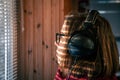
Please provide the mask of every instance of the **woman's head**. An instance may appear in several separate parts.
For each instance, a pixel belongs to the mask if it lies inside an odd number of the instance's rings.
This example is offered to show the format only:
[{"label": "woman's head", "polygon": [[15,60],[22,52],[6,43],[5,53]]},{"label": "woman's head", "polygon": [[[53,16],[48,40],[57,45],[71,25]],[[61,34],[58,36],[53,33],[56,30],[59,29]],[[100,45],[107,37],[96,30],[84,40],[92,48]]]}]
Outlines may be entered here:
[{"label": "woman's head", "polygon": [[[92,56],[94,56],[94,61],[91,62],[88,61],[89,63],[88,64],[93,64],[95,67],[96,65],[94,65],[98,56],[99,57],[100,64],[101,66],[99,66],[99,70],[101,70],[100,72],[104,72],[104,75],[112,75],[112,73],[115,73],[118,70],[119,62],[118,62],[119,59],[118,58],[119,55],[118,55],[117,45],[116,45],[116,42],[113,34],[111,29],[111,27],[109,23],[107,20],[99,15],[98,15],[96,20],[95,23],[92,28],[88,28],[88,29],[86,29],[86,33],[83,34],[88,35],[88,37],[90,37],[95,43],[96,44],[96,48],[95,49],[96,49],[95,55],[96,54],[96,57],[94,55],[91,56],[91,58],[89,57],[89,59],[93,59],[93,57]],[[83,24],[83,22],[85,21],[86,17],[88,16],[86,14],[69,15],[65,17],[65,20],[61,30],[61,33],[64,34],[65,36],[62,36],[60,40],[59,47],[57,48],[57,58],[58,58],[58,61],[59,63],[58,63],[62,67],[64,68],[65,67],[65,68],[69,68],[70,67],[72,62],[74,62],[72,61],[72,56],[69,54],[68,50],[70,50],[68,49],[68,43],[71,36],[70,35],[73,34],[74,32],[76,32],[76,31],[81,31],[82,30],[82,24]],[[79,69],[84,68],[79,65],[82,63],[84,64],[84,61],[79,59],[79,61],[77,61],[77,64],[74,66],[75,69],[73,69],[75,74],[76,73],[79,72],[79,74],[82,74],[79,70]],[[85,59],[85,64],[86,64],[86,61],[87,59]],[[77,66],[78,70],[76,69],[76,66]],[[83,67],[86,67],[86,66],[89,67],[87,65]],[[91,77],[91,73],[90,73],[90,77]],[[87,32],[89,32],[89,34]],[[86,58],[88,58],[88,56]],[[90,70],[92,70],[91,68]],[[90,71],[87,71],[90,72]],[[83,73],[83,74],[85,74]],[[81,62],[82,61],[82,62]],[[78,67],[79,66],[79,67]],[[94,68],[94,67],[93,67]],[[93,76],[93,75],[92,75]]]}]

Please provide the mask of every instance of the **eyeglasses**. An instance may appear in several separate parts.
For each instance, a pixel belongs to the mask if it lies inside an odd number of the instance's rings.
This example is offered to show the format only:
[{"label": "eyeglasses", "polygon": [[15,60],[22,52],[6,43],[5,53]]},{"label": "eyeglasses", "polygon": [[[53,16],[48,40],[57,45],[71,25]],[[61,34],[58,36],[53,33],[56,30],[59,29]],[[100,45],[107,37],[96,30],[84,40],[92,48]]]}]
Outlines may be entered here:
[{"label": "eyeglasses", "polygon": [[59,43],[60,41],[61,36],[65,36],[65,34],[57,33],[56,34],[56,43]]}]

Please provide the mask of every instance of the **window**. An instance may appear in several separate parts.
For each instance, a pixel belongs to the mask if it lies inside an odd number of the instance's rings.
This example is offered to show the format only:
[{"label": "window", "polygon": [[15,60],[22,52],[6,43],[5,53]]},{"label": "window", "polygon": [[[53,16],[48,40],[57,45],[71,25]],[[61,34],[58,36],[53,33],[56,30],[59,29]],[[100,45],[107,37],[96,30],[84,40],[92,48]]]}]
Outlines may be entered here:
[{"label": "window", "polygon": [[16,4],[15,0],[0,0],[0,80],[16,80],[17,78],[17,26],[16,11]]}]

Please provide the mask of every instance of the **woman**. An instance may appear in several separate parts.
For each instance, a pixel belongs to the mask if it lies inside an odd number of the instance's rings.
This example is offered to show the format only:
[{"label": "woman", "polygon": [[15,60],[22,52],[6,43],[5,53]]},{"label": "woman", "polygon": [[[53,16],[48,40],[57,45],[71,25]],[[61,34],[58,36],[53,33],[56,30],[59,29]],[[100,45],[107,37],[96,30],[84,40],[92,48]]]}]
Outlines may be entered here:
[{"label": "woman", "polygon": [[[81,14],[77,13],[79,14],[70,14],[65,17],[65,20],[61,30],[61,33],[56,35],[58,39],[57,40],[55,44],[57,47],[57,51],[56,49],[57,55],[56,53],[58,65],[58,70],[54,79],[55,80],[117,80],[115,73],[117,72],[119,65],[119,57],[116,42],[109,23],[106,19],[99,15],[95,15],[97,17],[93,17],[92,25],[90,24],[86,24],[87,20],[89,20],[88,17],[89,16],[85,14]],[[73,34],[76,33],[80,33],[80,36],[79,40],[74,39],[75,36]],[[75,54],[76,46],[79,47],[79,48]],[[91,27],[84,29],[84,25],[85,27],[86,25]],[[90,14],[89,17],[94,16],[94,15],[95,14]],[[73,55],[76,54],[80,56],[73,56]],[[71,38],[74,41],[70,42]],[[89,48],[88,46],[90,46],[91,50]],[[71,43],[75,43],[76,44],[71,44]],[[85,45],[87,48],[84,48]],[[70,37],[73,36],[72,38]],[[58,36],[59,34],[59,38]],[[72,55],[71,54],[72,52]]]}]

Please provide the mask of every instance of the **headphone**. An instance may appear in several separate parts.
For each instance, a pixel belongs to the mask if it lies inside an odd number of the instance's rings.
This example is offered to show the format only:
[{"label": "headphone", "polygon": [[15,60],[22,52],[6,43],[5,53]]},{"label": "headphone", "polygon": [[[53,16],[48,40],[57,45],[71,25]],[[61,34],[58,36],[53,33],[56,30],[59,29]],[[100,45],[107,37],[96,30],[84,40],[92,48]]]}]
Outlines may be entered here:
[{"label": "headphone", "polygon": [[69,52],[71,56],[76,56],[82,58],[86,56],[91,55],[93,53],[95,53],[97,44],[96,41],[96,36],[94,35],[96,35],[95,31],[92,30],[92,34],[90,30],[91,29],[93,28],[96,21],[98,15],[99,15],[98,11],[94,10],[91,10],[88,14],[85,21],[83,22],[82,27],[80,31],[76,31],[72,33],[70,38],[68,42],[68,52]]}]

